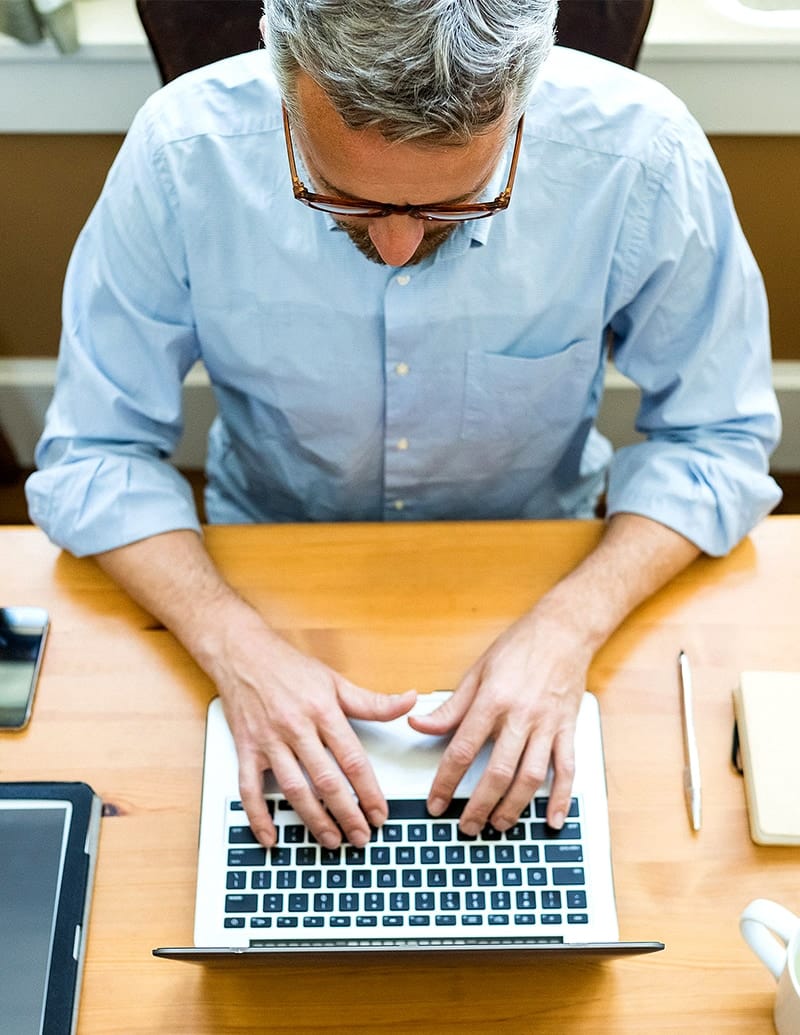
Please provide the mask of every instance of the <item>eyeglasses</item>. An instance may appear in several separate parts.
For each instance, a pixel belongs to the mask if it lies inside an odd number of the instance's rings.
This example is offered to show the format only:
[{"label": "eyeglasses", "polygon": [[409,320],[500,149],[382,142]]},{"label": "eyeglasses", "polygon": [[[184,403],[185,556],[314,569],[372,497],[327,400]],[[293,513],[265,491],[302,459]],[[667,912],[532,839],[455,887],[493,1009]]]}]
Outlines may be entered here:
[{"label": "eyeglasses", "polygon": [[458,204],[396,205],[359,198],[341,198],[315,193],[307,189],[300,179],[297,170],[288,115],[284,105],[283,110],[283,123],[294,198],[310,208],[330,213],[335,216],[363,218],[380,218],[395,214],[404,214],[415,218],[429,221],[458,222],[489,217],[507,208],[510,202],[516,171],[522,135],[524,116],[519,120],[507,183],[504,189],[493,201]]}]

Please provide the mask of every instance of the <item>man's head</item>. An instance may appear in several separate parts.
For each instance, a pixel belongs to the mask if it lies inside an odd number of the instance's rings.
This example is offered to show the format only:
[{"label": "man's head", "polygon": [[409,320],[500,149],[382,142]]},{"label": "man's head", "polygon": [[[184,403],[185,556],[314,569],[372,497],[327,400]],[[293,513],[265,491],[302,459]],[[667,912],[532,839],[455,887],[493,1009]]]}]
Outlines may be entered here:
[{"label": "man's head", "polygon": [[[262,30],[283,95],[300,154],[316,191],[401,205],[423,205],[474,199],[487,183],[525,107],[540,67],[552,47],[556,0],[265,0]],[[374,260],[401,266],[429,254],[453,228],[453,224],[429,224],[406,215],[392,214],[383,218],[340,221],[358,247]]]}]

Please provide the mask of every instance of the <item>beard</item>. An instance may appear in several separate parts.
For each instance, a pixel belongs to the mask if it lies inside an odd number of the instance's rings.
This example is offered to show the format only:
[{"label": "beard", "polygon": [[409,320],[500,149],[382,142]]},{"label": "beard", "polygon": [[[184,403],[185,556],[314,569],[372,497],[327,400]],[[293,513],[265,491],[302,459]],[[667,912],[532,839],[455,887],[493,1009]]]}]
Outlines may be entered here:
[{"label": "beard", "polygon": [[[416,251],[404,265],[408,266],[417,265],[441,246],[457,228],[458,223],[449,223],[425,233]],[[348,236],[361,253],[371,261],[380,265],[387,265],[371,240],[367,226],[337,220],[338,225]]]}]

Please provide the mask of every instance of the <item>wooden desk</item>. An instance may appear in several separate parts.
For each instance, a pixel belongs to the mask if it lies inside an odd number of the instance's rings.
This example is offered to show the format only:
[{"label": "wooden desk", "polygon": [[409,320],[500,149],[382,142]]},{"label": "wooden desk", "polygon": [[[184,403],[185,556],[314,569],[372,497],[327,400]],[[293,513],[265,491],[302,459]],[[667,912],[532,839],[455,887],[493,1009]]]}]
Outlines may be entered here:
[{"label": "wooden desk", "polygon": [[[2,603],[45,605],[52,614],[52,630],[31,725],[23,734],[0,734],[0,779],[85,779],[103,796],[108,814],[103,823],[79,1029],[81,1035],[351,1032],[568,1033],[770,1033],[774,982],[738,936],[738,914],[751,898],[767,894],[800,911],[800,849],[756,847],[748,838],[742,782],[730,767],[732,691],[742,668],[800,668],[800,518],[770,518],[725,560],[702,559],[628,619],[597,657],[588,678],[603,713],[619,916],[623,937],[663,939],[667,951],[655,956],[605,962],[398,958],[396,966],[363,959],[208,968],[151,958],[153,945],[191,943],[204,712],[214,689],[170,636],[114,587],[92,562],[61,554],[34,528],[0,531]],[[295,642],[362,684],[381,690],[449,687],[487,643],[592,547],[602,531],[599,522],[209,528],[207,545],[228,578]],[[676,656],[682,646],[693,662],[704,797],[704,827],[698,837],[691,834],[682,796],[682,748]]]}]

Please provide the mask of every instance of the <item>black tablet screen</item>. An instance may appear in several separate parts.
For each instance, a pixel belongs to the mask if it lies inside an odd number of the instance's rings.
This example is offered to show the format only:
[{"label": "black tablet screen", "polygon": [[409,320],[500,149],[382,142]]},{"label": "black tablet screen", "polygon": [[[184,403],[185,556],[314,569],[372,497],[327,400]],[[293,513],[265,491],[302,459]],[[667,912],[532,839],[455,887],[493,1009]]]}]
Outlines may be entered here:
[{"label": "black tablet screen", "polygon": [[47,986],[63,865],[71,812],[70,802],[0,802],[0,1002],[2,1009],[1,1029],[18,1035],[39,1035],[42,1031]]}]

